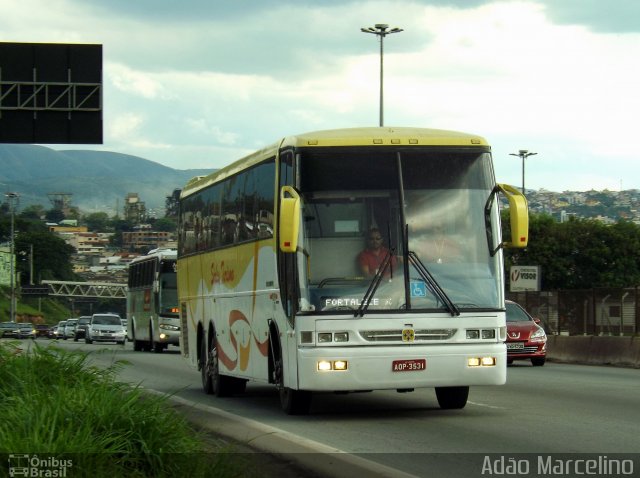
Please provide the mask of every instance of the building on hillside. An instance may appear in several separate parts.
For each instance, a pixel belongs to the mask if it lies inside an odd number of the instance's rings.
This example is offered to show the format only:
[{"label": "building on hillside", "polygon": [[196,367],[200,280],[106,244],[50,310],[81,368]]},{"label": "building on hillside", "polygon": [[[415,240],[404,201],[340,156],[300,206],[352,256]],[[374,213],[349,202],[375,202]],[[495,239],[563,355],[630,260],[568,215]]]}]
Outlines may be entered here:
[{"label": "building on hillside", "polygon": [[139,229],[135,231],[122,233],[122,249],[126,251],[134,252],[140,252],[145,253],[149,250],[157,248],[177,248],[177,243],[174,233],[161,231],[153,231],[149,229]]},{"label": "building on hillside", "polygon": [[146,206],[144,202],[140,200],[138,193],[128,193],[125,199],[124,212],[124,219],[131,222],[135,224],[140,224],[146,221],[147,217],[147,213]]},{"label": "building on hillside", "polygon": [[85,233],[88,232],[88,228],[85,226],[66,226],[48,223],[47,223],[50,232],[61,234]]},{"label": "building on hillside", "polygon": [[101,255],[109,246],[111,237],[115,234],[111,233],[81,232],[67,235],[64,236],[66,242],[74,248],[78,254]]}]

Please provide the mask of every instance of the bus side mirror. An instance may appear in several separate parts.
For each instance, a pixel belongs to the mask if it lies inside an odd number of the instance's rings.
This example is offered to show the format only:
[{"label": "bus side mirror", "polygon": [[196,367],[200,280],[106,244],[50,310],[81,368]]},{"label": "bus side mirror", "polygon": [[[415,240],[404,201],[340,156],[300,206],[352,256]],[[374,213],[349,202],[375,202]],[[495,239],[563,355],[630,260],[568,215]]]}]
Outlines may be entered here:
[{"label": "bus side mirror", "polygon": [[528,227],[529,223],[528,214],[528,206],[526,198],[521,192],[512,186],[504,184],[498,184],[497,187],[505,196],[509,203],[509,207],[511,242],[503,242],[502,246],[506,248],[525,248],[528,243]]},{"label": "bus side mirror", "polygon": [[279,219],[279,244],[281,252],[296,252],[297,248],[299,230],[300,226],[300,197],[293,187],[284,185],[281,189]]}]

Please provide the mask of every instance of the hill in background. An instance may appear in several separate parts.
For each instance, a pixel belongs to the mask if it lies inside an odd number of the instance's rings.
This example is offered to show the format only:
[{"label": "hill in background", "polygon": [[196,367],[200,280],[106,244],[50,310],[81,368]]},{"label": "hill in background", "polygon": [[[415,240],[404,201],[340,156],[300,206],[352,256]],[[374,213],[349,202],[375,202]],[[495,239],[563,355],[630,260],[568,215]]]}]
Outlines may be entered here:
[{"label": "hill in background", "polygon": [[58,151],[44,146],[26,145],[0,144],[0,192],[17,192],[20,196],[20,208],[33,204],[39,204],[48,209],[53,206],[47,194],[56,193],[72,193],[71,205],[77,207],[84,213],[102,211],[112,215],[117,211],[122,216],[124,200],[128,193],[138,193],[140,200],[145,202],[148,211],[159,210],[158,216],[163,216],[166,198],[176,189],[180,189],[194,176],[208,174],[215,170],[178,170],[135,156],[111,152],[83,150],[72,150]]}]

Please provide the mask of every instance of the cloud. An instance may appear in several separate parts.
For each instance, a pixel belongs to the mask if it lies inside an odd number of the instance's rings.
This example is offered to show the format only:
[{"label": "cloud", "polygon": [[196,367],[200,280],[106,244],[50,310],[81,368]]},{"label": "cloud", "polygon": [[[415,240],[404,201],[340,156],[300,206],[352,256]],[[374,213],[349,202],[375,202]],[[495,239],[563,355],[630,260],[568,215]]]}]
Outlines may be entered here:
[{"label": "cloud", "polygon": [[375,36],[361,33],[359,28],[382,22],[405,30],[384,40],[384,124],[460,130],[483,135],[493,144],[497,174],[502,181],[520,183],[520,164],[507,154],[522,148],[539,151],[528,173],[532,187],[562,188],[549,183],[568,184],[578,168],[586,178],[640,177],[640,166],[635,166],[635,112],[640,109],[640,67],[635,66],[639,33],[634,25],[640,2],[585,0],[349,0],[301,1],[249,0],[238,2],[131,0],[23,0],[6,4],[0,22],[4,41],[67,41],[103,44],[105,148],[136,154],[169,166],[201,164],[217,168],[282,136],[316,129],[378,125],[379,108],[379,44]]},{"label": "cloud", "polygon": [[155,79],[153,75],[141,71],[137,71],[125,65],[111,62],[107,62],[105,66],[106,74],[106,80],[111,82],[115,88],[126,93],[141,96],[145,98],[152,99],[160,97],[164,93],[164,89],[160,82]]}]

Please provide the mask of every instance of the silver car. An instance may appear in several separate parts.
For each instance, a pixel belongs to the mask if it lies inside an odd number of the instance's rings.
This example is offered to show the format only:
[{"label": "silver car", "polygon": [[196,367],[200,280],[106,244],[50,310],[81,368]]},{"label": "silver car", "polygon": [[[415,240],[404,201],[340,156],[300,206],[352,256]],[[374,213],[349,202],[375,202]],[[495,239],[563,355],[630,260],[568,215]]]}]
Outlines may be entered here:
[{"label": "silver car", "polygon": [[85,341],[88,345],[94,342],[115,342],[120,344],[124,344],[126,339],[126,332],[119,315],[113,314],[93,314],[90,322],[87,327]]},{"label": "silver car", "polygon": [[73,318],[67,320],[64,327],[64,331],[62,337],[65,340],[69,338],[74,338],[75,330],[78,320],[78,318]]}]

